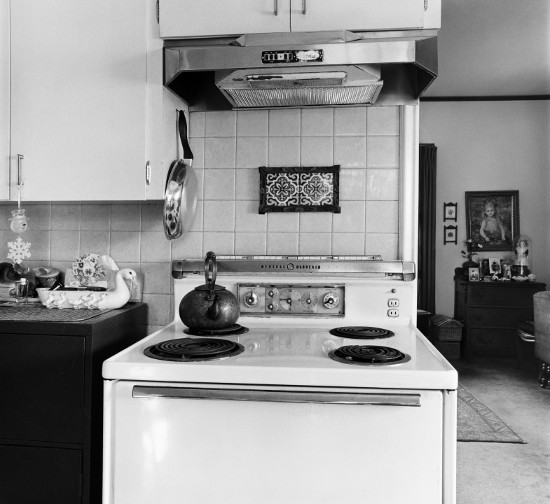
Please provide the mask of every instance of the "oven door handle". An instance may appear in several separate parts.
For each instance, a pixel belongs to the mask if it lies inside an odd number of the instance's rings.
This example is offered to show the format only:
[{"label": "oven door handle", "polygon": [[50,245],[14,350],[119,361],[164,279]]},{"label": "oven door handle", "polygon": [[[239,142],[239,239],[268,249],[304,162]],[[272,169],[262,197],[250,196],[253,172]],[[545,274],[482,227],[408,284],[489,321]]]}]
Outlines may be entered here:
[{"label": "oven door handle", "polygon": [[414,393],[367,393],[292,391],[244,389],[222,389],[152,386],[133,386],[132,397],[137,398],[199,399],[206,400],[225,400],[267,402],[302,403],[334,404],[347,405],[373,405],[421,407],[421,395]]}]

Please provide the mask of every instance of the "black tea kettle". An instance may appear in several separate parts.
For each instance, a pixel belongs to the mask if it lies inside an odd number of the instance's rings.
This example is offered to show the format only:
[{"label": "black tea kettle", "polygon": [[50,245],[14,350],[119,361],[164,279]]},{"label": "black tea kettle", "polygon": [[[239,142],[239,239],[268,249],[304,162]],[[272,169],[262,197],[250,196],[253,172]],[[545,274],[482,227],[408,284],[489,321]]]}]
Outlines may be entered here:
[{"label": "black tea kettle", "polygon": [[204,331],[227,329],[235,324],[240,315],[240,308],[236,297],[222,286],[216,284],[217,266],[215,253],[211,251],[206,254],[205,263],[205,285],[201,285],[185,295],[182,299],[179,306],[179,314],[183,323],[191,330]]}]

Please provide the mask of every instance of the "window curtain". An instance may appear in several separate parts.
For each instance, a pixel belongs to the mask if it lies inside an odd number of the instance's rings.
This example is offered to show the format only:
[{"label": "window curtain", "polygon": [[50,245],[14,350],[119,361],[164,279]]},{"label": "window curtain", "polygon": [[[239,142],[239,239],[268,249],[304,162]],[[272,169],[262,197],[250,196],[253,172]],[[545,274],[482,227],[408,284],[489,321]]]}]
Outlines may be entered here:
[{"label": "window curtain", "polygon": [[420,144],[419,149],[419,219],[418,262],[418,309],[426,311],[435,314],[435,246],[436,224],[436,165],[437,147],[433,144]]}]

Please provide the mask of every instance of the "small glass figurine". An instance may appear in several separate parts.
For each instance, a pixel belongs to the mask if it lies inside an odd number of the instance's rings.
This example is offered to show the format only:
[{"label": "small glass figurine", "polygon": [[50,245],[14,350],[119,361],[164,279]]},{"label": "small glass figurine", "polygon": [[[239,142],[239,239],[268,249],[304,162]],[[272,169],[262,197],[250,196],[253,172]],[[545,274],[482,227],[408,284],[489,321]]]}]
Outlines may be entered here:
[{"label": "small glass figurine", "polygon": [[517,277],[524,279],[528,277],[531,273],[530,264],[532,256],[531,255],[532,241],[527,235],[520,235],[515,237],[513,242],[515,253],[514,261],[511,267],[511,274],[512,278]]},{"label": "small glass figurine", "polygon": [[15,233],[20,234],[24,233],[27,229],[28,225],[27,220],[25,213],[25,209],[21,209],[11,210],[12,216],[10,219],[10,226],[11,230]]},{"label": "small glass figurine", "polygon": [[19,208],[12,211],[12,216],[9,220],[11,230],[19,236],[13,241],[8,241],[8,254],[7,258],[12,260],[15,265],[20,265],[24,259],[31,257],[30,249],[31,243],[23,240],[21,236],[28,228],[27,218],[24,209]]}]

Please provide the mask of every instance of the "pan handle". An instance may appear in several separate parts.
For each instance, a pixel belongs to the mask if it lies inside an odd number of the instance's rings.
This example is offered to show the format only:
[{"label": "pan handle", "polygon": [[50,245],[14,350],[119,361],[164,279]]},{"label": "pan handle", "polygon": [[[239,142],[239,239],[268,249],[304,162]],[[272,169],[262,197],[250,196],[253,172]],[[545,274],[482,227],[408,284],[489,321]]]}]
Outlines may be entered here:
[{"label": "pan handle", "polygon": [[183,150],[183,160],[193,160],[194,158],[193,154],[188,141],[188,129],[184,111],[182,110],[178,110],[178,131],[180,139],[182,144]]}]

